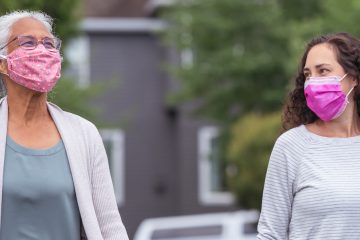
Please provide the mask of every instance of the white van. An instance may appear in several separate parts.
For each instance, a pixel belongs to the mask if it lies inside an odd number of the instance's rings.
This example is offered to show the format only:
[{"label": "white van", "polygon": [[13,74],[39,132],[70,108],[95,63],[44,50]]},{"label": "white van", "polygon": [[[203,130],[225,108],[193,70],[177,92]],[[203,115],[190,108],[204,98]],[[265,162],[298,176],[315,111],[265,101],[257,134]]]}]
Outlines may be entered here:
[{"label": "white van", "polygon": [[217,213],[193,215],[172,217],[168,217],[148,219],[144,220],[140,225],[135,235],[134,240],[255,240],[257,232],[257,224],[259,216],[259,212],[255,210],[251,210],[247,211],[241,211],[225,213]]}]

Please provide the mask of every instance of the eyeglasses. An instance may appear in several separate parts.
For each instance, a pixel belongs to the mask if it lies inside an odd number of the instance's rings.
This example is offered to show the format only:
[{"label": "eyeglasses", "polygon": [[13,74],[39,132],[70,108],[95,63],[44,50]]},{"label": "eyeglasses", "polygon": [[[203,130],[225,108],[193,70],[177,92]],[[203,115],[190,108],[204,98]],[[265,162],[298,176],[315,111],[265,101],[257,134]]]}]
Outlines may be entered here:
[{"label": "eyeglasses", "polygon": [[16,37],[10,41],[4,46],[0,48],[0,50],[4,48],[10,44],[12,42],[16,40],[18,46],[19,46],[24,49],[31,50],[36,48],[39,43],[42,43],[44,47],[50,51],[56,51],[60,49],[61,45],[61,41],[60,39],[55,37],[51,38],[52,37],[46,37],[41,40],[37,40],[34,36],[23,36],[21,35]]}]

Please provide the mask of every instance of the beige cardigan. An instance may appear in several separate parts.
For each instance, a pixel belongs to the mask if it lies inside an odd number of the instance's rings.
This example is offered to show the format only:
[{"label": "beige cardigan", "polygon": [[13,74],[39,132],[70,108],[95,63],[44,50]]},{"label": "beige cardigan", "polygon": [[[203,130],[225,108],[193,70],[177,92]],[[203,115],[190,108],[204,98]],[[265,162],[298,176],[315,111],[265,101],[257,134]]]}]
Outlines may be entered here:
[{"label": "beige cardigan", "polygon": [[[78,204],[83,225],[87,239],[92,240],[128,240],[128,236],[119,214],[116,202],[106,154],[101,137],[96,127],[88,121],[76,115],[66,112],[62,110],[54,104],[48,103],[48,109],[59,131],[64,144],[68,158],[73,180]],[[1,207],[4,161],[7,130],[8,112],[7,97],[0,99],[0,205]],[[0,209],[0,220],[1,218],[1,208]]]}]

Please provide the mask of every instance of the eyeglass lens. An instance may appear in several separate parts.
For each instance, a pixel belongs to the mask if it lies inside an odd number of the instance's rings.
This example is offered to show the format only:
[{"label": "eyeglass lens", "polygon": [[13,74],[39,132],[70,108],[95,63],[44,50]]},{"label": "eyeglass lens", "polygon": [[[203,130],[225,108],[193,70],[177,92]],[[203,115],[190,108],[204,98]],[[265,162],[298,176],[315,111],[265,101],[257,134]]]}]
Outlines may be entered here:
[{"label": "eyeglass lens", "polygon": [[18,45],[24,48],[30,49],[34,49],[37,46],[38,42],[40,42],[44,45],[44,47],[50,50],[57,50],[60,48],[60,44],[58,39],[54,38],[50,38],[46,37],[40,41],[37,40],[35,37],[31,36],[20,36],[16,39],[18,40]]}]

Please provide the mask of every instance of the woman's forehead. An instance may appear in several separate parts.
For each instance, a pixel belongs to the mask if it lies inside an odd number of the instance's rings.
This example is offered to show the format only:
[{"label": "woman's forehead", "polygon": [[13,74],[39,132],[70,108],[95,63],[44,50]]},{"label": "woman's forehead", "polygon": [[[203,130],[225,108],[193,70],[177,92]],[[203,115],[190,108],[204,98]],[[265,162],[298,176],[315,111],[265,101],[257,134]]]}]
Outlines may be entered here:
[{"label": "woman's forehead", "polygon": [[11,31],[9,35],[9,39],[13,38],[20,35],[32,35],[38,37],[52,36],[52,35],[48,30],[43,23],[33,18],[29,17],[18,20],[14,23],[11,28]]},{"label": "woman's forehead", "polygon": [[336,54],[335,50],[330,44],[324,43],[323,44],[319,44],[312,47],[308,53],[305,64],[304,68],[311,68],[322,64],[333,65],[339,65]]}]

